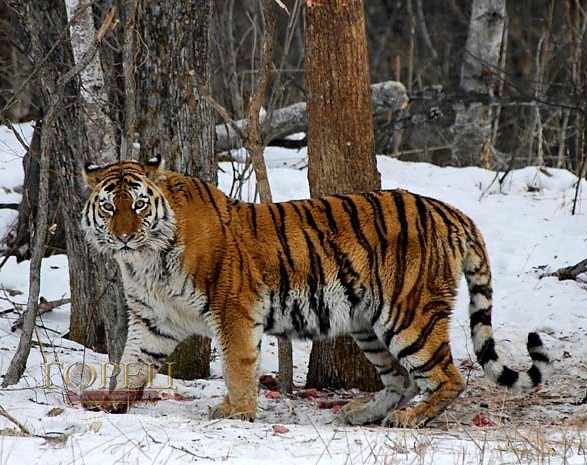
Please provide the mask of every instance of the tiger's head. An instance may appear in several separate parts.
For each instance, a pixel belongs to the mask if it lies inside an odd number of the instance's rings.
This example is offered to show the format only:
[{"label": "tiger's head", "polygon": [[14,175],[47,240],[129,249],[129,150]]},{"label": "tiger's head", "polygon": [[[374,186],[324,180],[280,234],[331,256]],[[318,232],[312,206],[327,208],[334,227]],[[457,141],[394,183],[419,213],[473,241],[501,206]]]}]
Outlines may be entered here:
[{"label": "tiger's head", "polygon": [[174,236],[175,221],[173,211],[156,182],[163,174],[163,165],[160,154],[144,164],[132,161],[123,161],[102,166],[87,164],[84,169],[83,176],[85,183],[93,190],[82,211],[82,228],[88,241],[94,245],[100,252],[108,252],[123,256],[148,250],[160,251],[168,247]]}]

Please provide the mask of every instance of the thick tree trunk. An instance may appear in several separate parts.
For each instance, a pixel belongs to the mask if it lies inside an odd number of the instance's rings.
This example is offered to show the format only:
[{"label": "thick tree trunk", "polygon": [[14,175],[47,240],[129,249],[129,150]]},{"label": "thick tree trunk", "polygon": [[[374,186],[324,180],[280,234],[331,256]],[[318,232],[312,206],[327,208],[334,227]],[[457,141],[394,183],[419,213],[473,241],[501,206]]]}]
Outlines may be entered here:
[{"label": "thick tree trunk", "polygon": [[185,3],[169,0],[158,2],[143,0],[140,5],[138,26],[142,42],[137,81],[138,89],[138,124],[137,131],[140,135],[141,157],[147,159],[160,152],[168,167],[210,182],[217,182],[217,164],[214,154],[214,115],[210,106],[200,96],[196,85],[210,89],[210,38],[211,0],[197,0]]},{"label": "thick tree trunk", "polygon": [[[373,126],[364,20],[363,4],[361,0],[332,0],[327,2],[318,2],[306,8],[306,87],[308,111],[308,173],[311,196],[317,196],[374,190],[380,188],[380,176],[377,170],[374,149]],[[355,388],[372,391],[381,389],[381,383],[375,370],[350,337],[315,343],[311,353],[307,384],[312,387]]]},{"label": "thick tree trunk", "polygon": [[123,309],[120,290],[116,284],[116,269],[105,265],[102,259],[89,251],[80,228],[80,213],[86,196],[80,180],[80,173],[84,162],[89,161],[93,155],[89,150],[82,102],[80,96],[80,81],[75,77],[65,84],[64,90],[55,86],[60,78],[74,67],[74,60],[70,42],[61,38],[67,26],[67,18],[63,0],[35,0],[28,3],[31,19],[29,33],[37,35],[41,50],[36,56],[49,57],[40,71],[44,104],[48,104],[58,93],[63,92],[63,108],[57,115],[51,128],[54,132],[54,148],[52,171],[59,193],[60,203],[65,206],[61,210],[65,233],[70,275],[71,309],[70,338],[95,350],[109,353],[111,359],[115,359],[121,348],[115,336],[116,314]]},{"label": "thick tree trunk", "polygon": [[[473,0],[468,37],[461,70],[460,87],[462,92],[493,95],[494,89],[502,73],[498,72],[504,27],[506,18],[505,0]],[[475,165],[489,166],[491,155],[491,135],[492,111],[490,106],[475,103],[469,105],[463,104],[456,108],[456,118],[452,129],[454,136],[452,151],[454,160],[462,166]]]},{"label": "thick tree trunk", "polygon": [[[147,159],[160,153],[169,168],[213,183],[217,183],[217,164],[214,152],[214,117],[211,107],[199,96],[198,86],[210,90],[210,53],[211,49],[210,28],[212,5],[210,0],[196,0],[187,3],[168,0],[157,2],[141,0],[138,14],[141,52],[137,80],[137,100],[138,131],[140,135],[141,159]],[[188,379],[209,377],[210,340],[202,337],[193,337],[181,343],[168,361],[176,363],[172,369],[174,377]]]}]

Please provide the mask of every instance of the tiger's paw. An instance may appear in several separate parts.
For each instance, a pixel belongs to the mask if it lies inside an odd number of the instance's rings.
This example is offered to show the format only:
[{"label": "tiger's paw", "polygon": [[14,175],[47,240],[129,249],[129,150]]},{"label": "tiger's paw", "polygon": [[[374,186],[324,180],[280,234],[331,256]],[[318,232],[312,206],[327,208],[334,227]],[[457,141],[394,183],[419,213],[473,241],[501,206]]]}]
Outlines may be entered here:
[{"label": "tiger's paw", "polygon": [[357,399],[351,401],[340,409],[337,415],[342,422],[352,425],[362,425],[376,422],[382,419],[384,415],[384,413],[380,415],[373,411],[373,402],[366,399]]},{"label": "tiger's paw", "polygon": [[415,408],[409,408],[405,409],[390,412],[383,420],[382,425],[387,427],[406,428],[418,428],[424,426],[429,419],[429,418],[421,413],[418,413]]},{"label": "tiger's paw", "polygon": [[341,419],[349,424],[356,425],[360,425],[380,422],[387,414],[387,413],[396,409],[406,400],[403,395],[390,388],[386,388],[376,393],[372,399],[366,398],[353,400],[342,408],[339,413]]},{"label": "tiger's paw", "polygon": [[209,416],[208,414],[210,420],[225,419],[234,419],[252,422],[255,420],[256,413],[255,410],[249,410],[242,408],[238,408],[225,401],[224,401],[219,404],[209,409]]}]

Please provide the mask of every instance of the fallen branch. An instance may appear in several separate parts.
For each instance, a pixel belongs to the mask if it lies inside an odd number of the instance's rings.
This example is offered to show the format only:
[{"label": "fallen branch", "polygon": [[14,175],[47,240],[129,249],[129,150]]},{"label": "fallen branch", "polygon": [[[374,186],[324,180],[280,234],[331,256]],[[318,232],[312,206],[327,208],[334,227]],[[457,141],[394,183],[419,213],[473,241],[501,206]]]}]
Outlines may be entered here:
[{"label": "fallen branch", "polygon": [[17,419],[10,414],[0,405],[0,416],[3,416],[18,427],[24,435],[28,436],[32,436],[32,434],[30,430],[23,424]]},{"label": "fallen branch", "polygon": [[[276,139],[281,139],[294,133],[307,131],[307,111],[305,102],[301,102],[271,112],[271,120],[269,124],[265,124],[265,116],[260,117],[260,126],[267,129],[261,134],[265,144]],[[371,91],[374,119],[388,121],[391,115],[398,112],[406,107],[409,101],[405,87],[400,82],[392,81],[386,81],[371,85]],[[248,135],[248,129],[249,123],[248,118],[236,121],[230,120],[229,124],[220,124],[216,126],[216,133],[217,137],[216,148],[219,152],[242,147],[243,141]],[[215,110],[220,112],[216,105]]]},{"label": "fallen branch", "polygon": [[[61,299],[53,301],[47,301],[44,297],[40,297],[37,316],[43,315],[43,314],[51,311],[56,308],[71,302],[70,298]],[[19,318],[12,324],[11,329],[12,333],[17,329],[21,328],[23,324],[24,320],[24,313],[19,316]]]},{"label": "fallen branch", "polygon": [[9,209],[16,210],[18,211],[20,204],[16,203],[0,203],[0,209]]},{"label": "fallen branch", "polygon": [[583,273],[587,273],[587,259],[586,259],[574,265],[562,268],[559,269],[549,275],[556,277],[560,280],[576,280],[578,276]]}]

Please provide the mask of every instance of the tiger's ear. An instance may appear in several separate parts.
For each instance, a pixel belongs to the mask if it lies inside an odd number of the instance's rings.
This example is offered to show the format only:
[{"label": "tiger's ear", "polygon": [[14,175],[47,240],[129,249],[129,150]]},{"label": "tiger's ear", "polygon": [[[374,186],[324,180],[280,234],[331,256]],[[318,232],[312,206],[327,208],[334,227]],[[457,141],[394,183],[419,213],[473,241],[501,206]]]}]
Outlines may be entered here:
[{"label": "tiger's ear", "polygon": [[100,173],[104,167],[100,165],[94,164],[89,162],[84,165],[83,174],[83,179],[86,186],[93,188],[100,182]]},{"label": "tiger's ear", "polygon": [[145,173],[150,180],[156,181],[160,177],[164,170],[164,162],[162,158],[161,154],[156,154],[155,156],[147,160],[144,164]]}]

